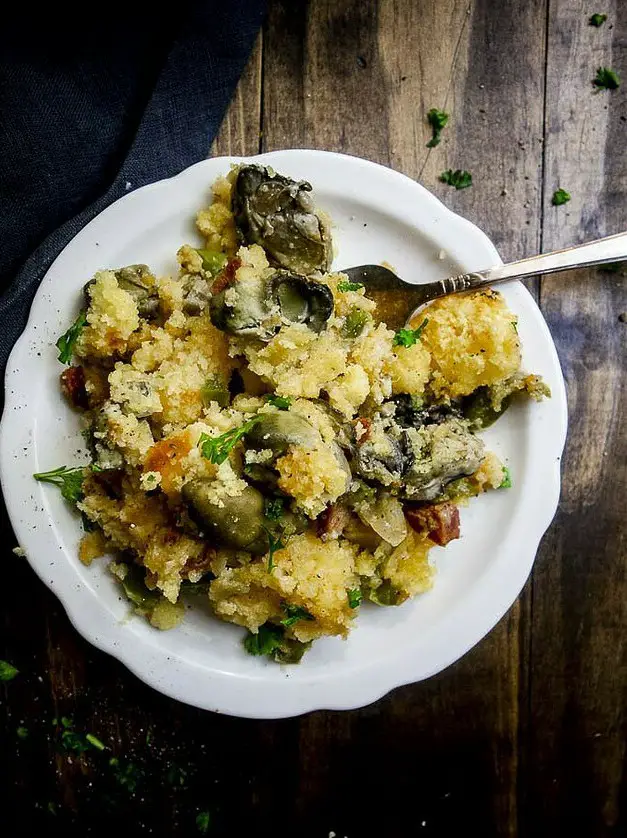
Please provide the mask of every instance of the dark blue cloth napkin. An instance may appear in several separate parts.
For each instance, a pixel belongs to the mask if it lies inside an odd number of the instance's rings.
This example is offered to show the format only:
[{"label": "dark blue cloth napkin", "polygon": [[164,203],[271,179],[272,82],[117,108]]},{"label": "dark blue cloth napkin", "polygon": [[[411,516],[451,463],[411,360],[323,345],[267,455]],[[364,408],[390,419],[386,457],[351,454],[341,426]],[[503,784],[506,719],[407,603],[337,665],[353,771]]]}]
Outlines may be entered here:
[{"label": "dark blue cloth napkin", "polygon": [[207,156],[265,14],[265,0],[180,0],[175,4],[110,3],[93,7],[81,15],[62,10],[65,4],[52,4],[48,11],[26,4],[3,15],[0,31],[0,231],[0,369],[4,368],[11,348],[24,327],[34,293],[49,265],[76,233],[99,212],[127,191],[170,176]]}]

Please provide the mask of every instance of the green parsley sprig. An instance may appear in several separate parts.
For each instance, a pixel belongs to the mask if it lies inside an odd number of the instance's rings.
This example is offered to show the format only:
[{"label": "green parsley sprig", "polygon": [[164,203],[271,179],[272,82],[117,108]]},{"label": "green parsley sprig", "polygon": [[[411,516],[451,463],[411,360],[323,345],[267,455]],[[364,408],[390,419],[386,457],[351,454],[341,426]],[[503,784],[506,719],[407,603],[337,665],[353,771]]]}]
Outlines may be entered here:
[{"label": "green parsley sprig", "polygon": [[18,669],[8,662],[4,660],[0,660],[0,681],[7,681],[11,680],[16,677],[19,673]]},{"label": "green parsley sprig", "polygon": [[288,410],[292,402],[291,398],[279,396],[275,394],[271,394],[266,397],[268,404],[269,404],[281,410]]},{"label": "green parsley sprig", "polygon": [[608,15],[600,13],[593,13],[589,19],[589,25],[593,26],[597,28],[601,26],[607,19]]},{"label": "green parsley sprig", "polygon": [[616,90],[620,85],[620,78],[614,70],[606,67],[599,67],[596,75],[592,82],[593,85],[599,90]]},{"label": "green parsley sprig", "polygon": [[198,813],[196,817],[196,826],[198,830],[201,834],[206,834],[208,831],[210,826],[211,820],[210,811],[203,811]]},{"label": "green parsley sprig", "polygon": [[395,346],[411,347],[420,339],[423,332],[429,321],[426,317],[416,330],[403,328],[396,332],[394,337],[393,344]]},{"label": "green parsley sprig", "polygon": [[211,462],[218,465],[224,462],[228,457],[230,452],[240,440],[262,417],[258,415],[251,418],[239,427],[231,429],[216,437],[213,437],[205,433],[201,433],[198,443],[202,456]]},{"label": "green parsley sprig", "polygon": [[59,487],[63,498],[69,502],[75,504],[79,502],[83,497],[82,486],[87,469],[86,467],[67,468],[66,466],[62,466],[48,472],[32,474],[37,481],[50,483]]},{"label": "green parsley sprig", "polygon": [[75,321],[70,327],[57,341],[55,345],[59,352],[58,359],[61,363],[70,364],[73,355],[76,342],[87,322],[86,311],[81,311]]},{"label": "green parsley sprig", "polygon": [[286,616],[280,621],[283,626],[287,628],[302,620],[309,621],[315,620],[314,616],[304,608],[300,606],[296,606],[285,603],[281,606],[285,612]]},{"label": "green parsley sprig", "polygon": [[500,484],[499,488],[512,488],[512,482],[511,473],[509,468],[503,465],[503,479],[501,484]]},{"label": "green parsley sprig", "polygon": [[274,556],[276,552],[286,547],[286,542],[281,541],[281,537],[276,537],[268,528],[264,528],[267,534],[269,547],[268,556],[268,562],[267,569],[270,574],[274,567]]},{"label": "green parsley sprig", "polygon": [[361,591],[358,587],[354,589],[349,589],[347,592],[348,603],[350,608],[354,609],[360,606],[363,596]]},{"label": "green parsley sprig", "polygon": [[565,190],[559,187],[554,193],[552,197],[552,204],[555,206],[560,206],[565,204],[571,200],[571,195]]},{"label": "green parsley sprig", "polygon": [[444,183],[453,187],[458,190],[472,186],[472,177],[471,173],[465,170],[456,170],[448,169],[440,174],[439,180]]},{"label": "green parsley sprig", "polygon": [[444,111],[436,108],[431,108],[427,114],[427,120],[432,128],[433,134],[432,139],[426,144],[428,148],[434,148],[441,142],[441,132],[447,124],[449,119],[449,114]]},{"label": "green parsley sprig", "polygon": [[357,291],[364,287],[363,283],[348,281],[339,281],[337,287],[338,291],[343,292],[350,292]]}]

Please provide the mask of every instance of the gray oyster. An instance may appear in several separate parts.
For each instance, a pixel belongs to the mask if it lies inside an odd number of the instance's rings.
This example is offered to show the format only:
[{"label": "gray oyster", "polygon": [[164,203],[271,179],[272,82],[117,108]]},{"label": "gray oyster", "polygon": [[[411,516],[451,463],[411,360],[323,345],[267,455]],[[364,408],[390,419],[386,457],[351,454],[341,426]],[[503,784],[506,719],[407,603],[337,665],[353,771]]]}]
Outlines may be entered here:
[{"label": "gray oyster", "polygon": [[425,425],[418,429],[410,428],[404,432],[410,457],[410,463],[405,472],[401,492],[406,499],[417,501],[432,501],[440,495],[447,484],[456,478],[469,475],[475,472],[483,459],[484,451],[484,443],[470,432],[466,423],[456,418],[437,424]]},{"label": "gray oyster", "polygon": [[234,335],[255,337],[263,341],[269,341],[283,323],[300,323],[318,333],[323,330],[333,311],[334,302],[332,292],[326,285],[311,278],[284,271],[277,271],[267,278],[248,280],[244,283],[235,281],[211,297],[210,304],[210,316],[213,324],[219,329]]},{"label": "gray oyster", "polygon": [[315,209],[311,196],[311,185],[303,180],[298,182],[258,165],[244,165],[239,169],[233,191],[232,208],[239,237],[243,244],[257,244],[263,247],[270,258],[280,266],[304,275],[327,270],[332,262],[331,238],[327,223]]}]

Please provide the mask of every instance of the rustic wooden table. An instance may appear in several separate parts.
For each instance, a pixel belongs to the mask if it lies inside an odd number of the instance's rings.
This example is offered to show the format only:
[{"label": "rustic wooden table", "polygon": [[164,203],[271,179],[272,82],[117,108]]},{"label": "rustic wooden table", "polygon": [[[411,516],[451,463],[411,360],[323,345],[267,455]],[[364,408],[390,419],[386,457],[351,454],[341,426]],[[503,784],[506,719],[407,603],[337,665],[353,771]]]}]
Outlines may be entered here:
[{"label": "rustic wooden table", "polygon": [[[625,749],[627,591],[624,541],[626,452],[623,348],[626,330],[624,275],[583,271],[530,284],[556,341],[568,387],[570,423],[559,512],[541,546],[532,577],[516,604],[486,639],[457,664],[428,682],[400,689],[367,709],[343,713],[322,712],[287,721],[257,722],[221,717],[174,703],[141,684],[116,661],[94,650],[75,633],[58,603],[5,541],[1,654],[19,667],[20,677],[0,687],[3,727],[0,756],[3,835],[32,835],[37,827],[69,836],[127,827],[134,833],[165,835],[214,835],[297,835],[303,838],[441,836],[627,836]],[[285,147],[324,148],[364,156],[413,176],[486,231],[507,260],[625,229],[627,86],[594,95],[591,81],[600,65],[627,73],[627,8],[618,0],[590,4],[574,0],[276,0],[212,153],[245,154]],[[76,730],[96,734],[109,750],[62,754],[52,717],[70,717]],[[440,147],[428,151],[425,115],[430,107],[445,108],[452,116]],[[474,186],[459,192],[438,182],[438,174],[448,167],[470,169]],[[552,207],[551,195],[560,186],[573,195],[568,205]],[[587,20],[594,11],[609,13],[605,24],[595,29]]]}]

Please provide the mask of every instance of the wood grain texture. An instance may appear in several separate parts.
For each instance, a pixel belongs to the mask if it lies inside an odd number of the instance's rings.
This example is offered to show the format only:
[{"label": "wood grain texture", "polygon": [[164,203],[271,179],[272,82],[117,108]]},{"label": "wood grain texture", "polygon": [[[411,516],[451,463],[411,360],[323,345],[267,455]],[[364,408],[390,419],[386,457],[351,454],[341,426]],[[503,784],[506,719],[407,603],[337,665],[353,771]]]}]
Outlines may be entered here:
[{"label": "wood grain texture", "polygon": [[[617,318],[627,307],[625,275],[589,270],[542,281],[541,306],[554,335],[567,384],[570,417],[559,512],[540,553],[534,575],[533,665],[531,685],[529,833],[540,836],[566,833],[601,836],[627,835],[625,761],[627,690],[627,580],[625,574],[626,467],[627,459],[625,368],[626,325]],[[598,30],[588,25],[589,7],[575,0],[552,0],[548,31],[550,47],[547,64],[543,247],[548,250],[626,229],[627,159],[625,152],[627,90],[623,87],[616,91],[595,93],[591,81],[600,65],[612,67],[627,75],[627,23],[624,3],[607,3],[608,23]],[[565,206],[551,206],[552,194],[560,186],[573,196]]]},{"label": "wood grain texture", "polygon": [[[0,802],[8,824],[15,813],[14,835],[32,835],[36,829],[63,835],[107,834],[130,824],[138,834],[195,836],[197,812],[211,812],[211,836],[296,834],[299,838],[445,836],[588,838],[617,838],[627,833],[624,759],[626,688],[625,475],[624,324],[617,315],[627,309],[623,276],[590,272],[543,282],[539,298],[555,338],[569,388],[570,436],[564,463],[564,490],[557,521],[542,544],[531,587],[487,638],[458,663],[426,683],[401,688],[370,707],[347,713],[317,712],[300,719],[271,722],[237,720],[196,711],[158,695],[77,636],[55,599],[3,541],[4,585],[9,592],[0,621],[0,655],[20,668],[19,678],[0,687]],[[484,228],[507,260],[626,228],[626,88],[594,96],[589,81],[600,64],[616,67],[627,79],[625,13],[619,0],[605,2],[609,22],[597,31],[586,23],[591,10],[579,0],[309,0],[271,0],[269,16],[211,154],[255,154],[260,148],[319,147],[365,156],[416,177],[450,206]],[[64,755],[53,717],[71,716],[77,730],[94,732],[108,745],[104,754]],[[429,152],[428,108],[443,107],[452,114],[441,145]],[[438,182],[441,170],[451,167],[471,170],[474,186],[458,192]],[[136,766],[137,789],[118,784],[109,758]],[[550,195],[559,184],[572,193],[571,204],[553,209]],[[14,730],[25,723],[30,737],[19,741]]]}]

